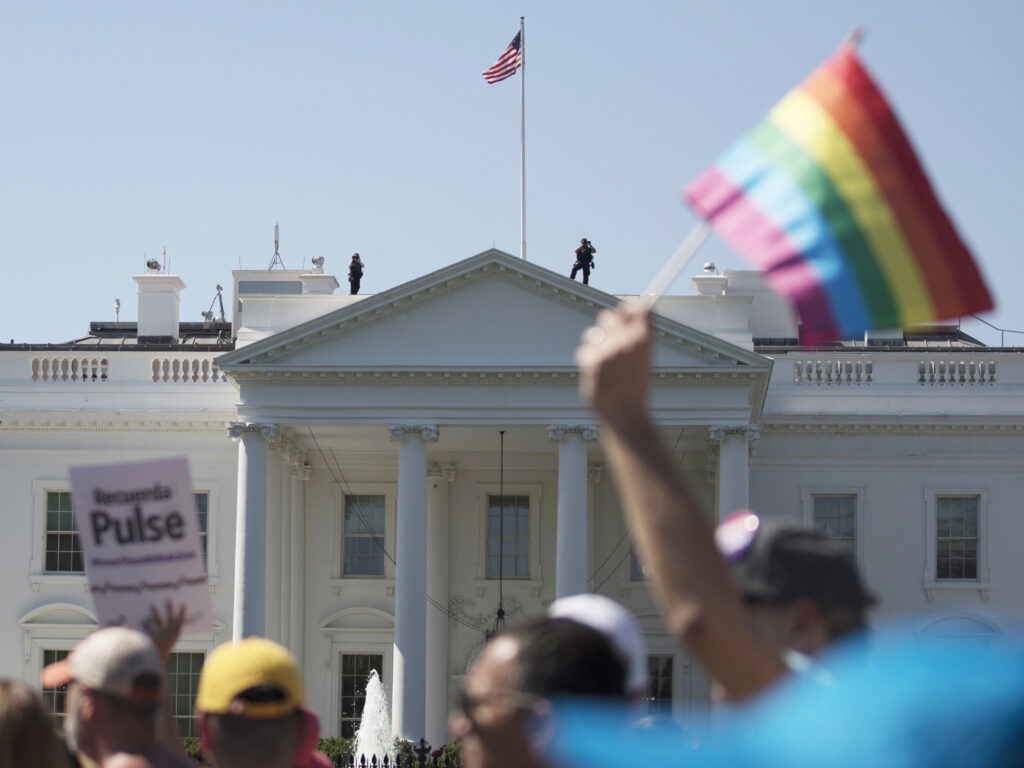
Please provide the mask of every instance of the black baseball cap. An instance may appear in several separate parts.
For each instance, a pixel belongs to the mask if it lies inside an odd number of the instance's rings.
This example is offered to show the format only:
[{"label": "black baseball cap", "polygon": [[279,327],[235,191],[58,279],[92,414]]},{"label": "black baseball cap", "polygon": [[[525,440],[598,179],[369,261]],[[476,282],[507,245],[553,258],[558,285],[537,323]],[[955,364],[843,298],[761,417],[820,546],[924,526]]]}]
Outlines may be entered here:
[{"label": "black baseball cap", "polygon": [[732,514],[716,528],[715,537],[718,547],[729,563],[736,584],[745,601],[760,603],[788,604],[801,599],[812,599],[825,610],[847,606],[861,611],[875,604],[876,600],[863,583],[854,561],[848,552],[815,528],[783,520],[761,518],[750,510],[742,510]]}]

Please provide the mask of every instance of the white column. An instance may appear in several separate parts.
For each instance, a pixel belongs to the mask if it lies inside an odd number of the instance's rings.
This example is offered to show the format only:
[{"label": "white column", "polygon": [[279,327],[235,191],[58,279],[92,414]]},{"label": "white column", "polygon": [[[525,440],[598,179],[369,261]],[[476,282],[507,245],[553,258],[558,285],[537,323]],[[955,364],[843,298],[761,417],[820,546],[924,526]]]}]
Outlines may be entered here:
[{"label": "white column", "polygon": [[426,642],[427,516],[426,511],[427,441],[435,441],[438,437],[437,427],[432,425],[394,425],[389,427],[389,438],[399,442],[397,538],[396,556],[394,652],[392,680],[392,730],[396,735],[413,740],[422,738],[425,730],[426,668]]},{"label": "white column", "polygon": [[266,484],[267,462],[267,441],[277,435],[277,425],[242,423],[227,424],[227,432],[230,437],[239,439],[239,449],[233,617],[232,624],[232,639],[236,641],[251,635],[266,635],[266,584],[264,570],[267,552],[267,491]]},{"label": "white column", "polygon": [[587,592],[588,546],[588,527],[587,506],[588,492],[587,451],[585,442],[595,440],[597,436],[596,426],[559,425],[548,428],[550,438],[558,443],[558,481],[555,598]]},{"label": "white column", "polygon": [[434,464],[429,468],[427,496],[427,593],[430,599],[426,608],[426,656],[427,666],[426,689],[426,724],[425,739],[434,746],[447,742],[448,685],[449,679],[449,619],[447,611],[449,599],[449,488],[455,479],[456,466]]},{"label": "white column", "polygon": [[717,517],[720,522],[734,511],[749,508],[749,457],[752,445],[759,435],[759,427],[748,426],[716,426],[708,428],[711,442],[718,444],[718,459],[715,467],[717,499]]},{"label": "white column", "polygon": [[293,512],[291,502],[291,474],[290,457],[294,447],[289,442],[281,453],[280,506],[279,549],[281,564],[281,586],[279,592],[278,619],[278,641],[286,647],[291,648],[289,603],[291,592],[291,578],[292,574],[291,557],[291,532]]},{"label": "white column", "polygon": [[296,513],[293,507],[292,477],[295,471],[304,461],[304,454],[290,439],[282,439],[279,443],[280,466],[281,470],[279,496],[280,518],[276,536],[280,560],[280,583],[277,616],[277,640],[287,648],[292,649],[292,638],[291,603],[293,592],[292,584],[294,571],[292,539],[293,518]]},{"label": "white column", "polygon": [[283,513],[281,506],[282,470],[281,452],[282,446],[279,440],[272,440],[268,445],[269,451],[266,476],[267,490],[267,552],[265,566],[265,575],[267,586],[266,634],[268,638],[280,643],[280,615],[282,599],[282,587],[283,569],[281,545],[281,536]]},{"label": "white column", "polygon": [[297,466],[293,467],[290,480],[291,502],[291,530],[290,541],[291,551],[290,562],[291,572],[289,602],[290,649],[298,662],[300,669],[304,669],[305,644],[305,535],[305,482],[310,478],[310,469],[305,460],[305,453],[300,453],[297,457]]}]

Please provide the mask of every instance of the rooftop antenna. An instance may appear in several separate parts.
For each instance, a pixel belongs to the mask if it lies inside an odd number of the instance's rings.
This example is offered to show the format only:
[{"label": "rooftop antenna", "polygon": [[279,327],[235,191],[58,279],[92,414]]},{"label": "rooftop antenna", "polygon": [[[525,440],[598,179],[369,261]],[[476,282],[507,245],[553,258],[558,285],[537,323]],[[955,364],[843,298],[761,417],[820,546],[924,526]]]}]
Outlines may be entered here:
[{"label": "rooftop antenna", "polygon": [[499,576],[498,580],[499,592],[498,605],[493,626],[490,632],[486,633],[487,639],[489,639],[503,630],[505,625],[505,612],[503,608],[503,583],[504,567],[503,558],[505,546],[504,533],[504,521],[505,499],[503,488],[504,454],[504,430],[500,430],[500,461],[499,484],[499,503],[500,507],[499,518]]},{"label": "rooftop antenna", "polygon": [[165,272],[169,272],[169,266],[167,254],[167,247],[163,245],[162,252],[162,264],[163,262],[162,271]]},{"label": "rooftop antenna", "polygon": [[268,267],[268,271],[272,270],[277,265],[279,265],[283,271],[285,268],[283,261],[279,253],[279,226],[276,222],[274,229],[274,254],[269,266]]},{"label": "rooftop antenna", "polygon": [[119,298],[115,298],[114,303],[115,319],[115,323],[119,321],[119,313],[121,304]]},{"label": "rooftop antenna", "polygon": [[223,289],[221,285],[217,283],[215,295],[208,310],[202,311],[202,316],[204,319],[204,326],[208,326],[212,323],[214,316],[213,308],[215,304],[219,305],[219,322],[226,322],[225,312],[222,297],[222,293]]}]

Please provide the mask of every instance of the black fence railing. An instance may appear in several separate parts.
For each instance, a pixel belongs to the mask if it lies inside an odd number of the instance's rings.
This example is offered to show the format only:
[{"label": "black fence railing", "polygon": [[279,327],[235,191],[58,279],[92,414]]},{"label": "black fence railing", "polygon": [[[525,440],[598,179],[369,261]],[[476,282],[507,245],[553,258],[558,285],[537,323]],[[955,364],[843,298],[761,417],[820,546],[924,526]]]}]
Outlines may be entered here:
[{"label": "black fence railing", "polygon": [[[459,768],[458,743],[448,743],[434,750],[423,738],[417,743],[396,739],[392,756],[381,759],[351,754],[354,748],[353,739],[337,738],[323,738],[317,745],[320,752],[330,760],[334,768]],[[189,757],[199,765],[206,766],[212,764],[201,751],[197,738],[187,736],[183,741],[184,750]]]},{"label": "black fence railing", "polygon": [[399,742],[397,752],[392,756],[386,756],[380,759],[375,755],[370,757],[363,755],[329,755],[335,768],[460,768],[457,745],[451,744],[435,750],[422,738],[418,743],[408,742]]},{"label": "black fence railing", "polygon": [[451,753],[427,758],[423,761],[417,756],[408,756],[396,755],[393,760],[387,757],[380,761],[374,755],[369,761],[363,755],[357,760],[354,755],[347,758],[339,758],[332,760],[334,768],[459,768],[460,764],[457,754]]}]

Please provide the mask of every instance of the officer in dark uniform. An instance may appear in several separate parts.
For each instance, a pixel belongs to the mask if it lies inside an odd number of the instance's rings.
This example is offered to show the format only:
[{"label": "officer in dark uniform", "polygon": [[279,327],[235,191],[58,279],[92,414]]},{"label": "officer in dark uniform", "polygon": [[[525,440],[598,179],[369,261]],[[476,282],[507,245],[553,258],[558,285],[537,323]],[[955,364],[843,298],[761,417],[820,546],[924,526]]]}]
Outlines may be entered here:
[{"label": "officer in dark uniform", "polygon": [[595,267],[593,255],[597,250],[588,239],[582,237],[580,246],[576,248],[575,253],[576,259],[571,271],[570,278],[575,280],[577,272],[582,270],[583,276],[582,283],[588,286],[589,282],[590,271]]},{"label": "officer in dark uniform", "polygon": [[358,252],[352,256],[349,266],[348,280],[350,284],[350,295],[356,295],[359,291],[364,265]]}]

